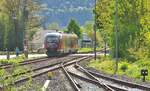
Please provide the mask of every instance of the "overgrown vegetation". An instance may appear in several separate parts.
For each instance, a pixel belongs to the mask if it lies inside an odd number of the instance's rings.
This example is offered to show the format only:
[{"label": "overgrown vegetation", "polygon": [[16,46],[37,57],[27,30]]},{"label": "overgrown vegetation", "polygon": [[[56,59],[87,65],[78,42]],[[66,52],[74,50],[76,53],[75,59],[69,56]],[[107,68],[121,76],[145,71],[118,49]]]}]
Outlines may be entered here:
[{"label": "overgrown vegetation", "polygon": [[22,55],[14,58],[8,59],[10,60],[4,59],[0,59],[0,64],[4,64],[7,63],[5,64],[10,63],[19,64],[17,63],[21,62],[25,60],[25,57],[26,56]]},{"label": "overgrown vegetation", "polygon": [[78,52],[86,52],[93,51],[93,49],[91,48],[80,48]]},{"label": "overgrown vegetation", "polygon": [[[118,22],[117,26],[118,26],[117,30],[118,34],[118,43],[119,53],[118,53],[120,58],[131,59],[135,59],[135,60],[140,56],[147,56],[147,58],[150,54],[150,46],[149,48],[150,42],[149,43],[150,25],[149,19],[150,21],[150,1],[148,0],[118,0]],[[115,15],[116,11],[115,8],[116,8],[115,4],[115,0],[97,0],[96,10],[94,10],[94,12],[96,15],[96,20],[97,18],[96,24],[98,29],[96,30],[99,31],[102,36],[103,40],[107,42],[109,46],[112,51],[111,53],[112,57],[114,57],[115,49],[115,43],[116,39],[115,28],[114,30],[115,24],[113,23],[117,20],[115,20]]]},{"label": "overgrown vegetation", "polygon": [[[150,70],[150,63],[149,61],[150,59],[141,59],[134,62],[129,61],[125,59],[120,59],[119,62],[117,75],[121,75],[133,78],[141,79],[142,78],[141,73],[141,69],[146,69]],[[100,57],[100,59],[90,61],[90,64],[89,62],[88,66],[96,69],[101,71],[105,73],[112,74],[110,75],[114,74],[115,68],[115,60],[110,57],[107,56],[106,58],[104,57]],[[147,77],[146,78],[149,82],[150,80],[150,75]]]},{"label": "overgrown vegetation", "polygon": [[[25,57],[23,56],[18,56],[20,57],[13,58],[9,60],[3,59],[4,60],[0,60],[0,64],[6,64],[10,63],[13,64],[12,70],[7,71],[4,69],[0,69],[0,84],[6,87],[2,89],[4,90],[2,91],[22,91],[29,90],[31,88],[37,91],[40,91],[40,88],[42,87],[38,86],[34,86],[34,84],[32,84],[32,78],[29,77],[32,75],[30,73],[26,74],[19,75],[22,73],[27,73],[25,72],[29,71],[29,65],[28,67],[26,66],[18,66],[19,62],[21,62],[25,60]],[[18,79],[22,77],[28,77],[31,79],[24,84],[18,87],[12,85],[6,86],[8,84],[14,84],[14,82]],[[13,76],[13,75],[17,75],[18,73],[18,76],[14,77]],[[5,77],[8,77],[8,79],[5,79]]]},{"label": "overgrown vegetation", "polygon": [[[150,21],[150,1],[148,0],[118,0],[118,15],[117,19],[118,25],[117,23],[118,41],[118,47],[119,65],[117,74],[122,75],[126,75],[131,77],[140,78],[140,70],[143,68],[150,70],[149,64],[150,54],[150,28],[149,23],[150,25],[149,19]],[[115,61],[114,59],[116,50],[116,35],[114,31],[115,31],[115,15],[116,11],[115,0],[97,0],[96,10],[93,11],[96,15],[96,19],[97,19],[96,23],[98,30],[102,36],[103,40],[108,43],[111,52],[110,53],[110,57],[109,57],[104,60],[103,58],[99,60],[95,61],[90,61],[92,62],[88,65],[104,72],[106,72],[112,74],[114,73],[115,65]],[[150,80],[150,74],[146,79]]]},{"label": "overgrown vegetation", "polygon": [[[94,50],[93,48],[81,48],[77,51],[80,52],[90,52]],[[98,51],[102,49],[103,48],[98,47],[96,50]]]}]

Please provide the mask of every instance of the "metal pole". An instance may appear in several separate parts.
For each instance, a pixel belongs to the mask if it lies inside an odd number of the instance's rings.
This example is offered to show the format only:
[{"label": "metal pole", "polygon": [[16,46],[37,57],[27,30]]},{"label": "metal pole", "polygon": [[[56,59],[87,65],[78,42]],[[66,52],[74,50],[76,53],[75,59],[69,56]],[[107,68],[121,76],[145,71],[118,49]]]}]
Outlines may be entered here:
[{"label": "metal pole", "polygon": [[96,2],[97,4],[96,0],[95,1],[95,18],[94,22],[95,20],[94,29],[94,58],[96,61]]},{"label": "metal pole", "polygon": [[6,55],[8,61],[10,58],[9,50],[10,49],[6,48]]},{"label": "metal pole", "polygon": [[25,24],[24,29],[24,44],[23,42],[24,46],[24,53],[26,58],[28,58],[28,38],[26,28],[27,21],[28,17],[27,4],[27,0],[24,0],[23,3],[24,3],[23,12],[24,24]]},{"label": "metal pole", "polygon": [[17,28],[17,22],[16,11],[14,10],[13,12],[13,16],[12,16],[14,23],[15,35],[15,47],[18,47],[18,42],[17,35],[18,37]]},{"label": "metal pole", "polygon": [[14,18],[13,17],[14,23],[15,34],[15,47],[17,47],[17,41],[16,40],[17,40],[16,27],[16,22]]},{"label": "metal pole", "polygon": [[105,48],[103,49],[105,49],[104,53],[105,51],[104,55],[106,58],[106,40],[105,38],[104,43]]},{"label": "metal pole", "polygon": [[115,6],[116,6],[115,19],[115,55],[116,61],[115,65],[116,65],[114,74],[116,74],[118,70],[118,0],[116,0]]},{"label": "metal pole", "polygon": [[145,77],[144,75],[142,81],[145,82]]},{"label": "metal pole", "polygon": [[17,20],[16,18],[15,20],[15,24],[16,36],[16,47],[18,47],[19,49],[18,42],[18,29],[17,25],[18,27]]}]

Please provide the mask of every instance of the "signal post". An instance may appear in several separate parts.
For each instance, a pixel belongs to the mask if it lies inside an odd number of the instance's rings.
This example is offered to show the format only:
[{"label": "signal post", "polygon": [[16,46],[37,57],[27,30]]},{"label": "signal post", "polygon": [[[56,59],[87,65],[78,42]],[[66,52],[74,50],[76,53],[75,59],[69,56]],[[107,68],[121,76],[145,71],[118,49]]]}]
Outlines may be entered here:
[{"label": "signal post", "polygon": [[24,39],[24,54],[27,59],[28,57],[28,40],[26,39]]}]

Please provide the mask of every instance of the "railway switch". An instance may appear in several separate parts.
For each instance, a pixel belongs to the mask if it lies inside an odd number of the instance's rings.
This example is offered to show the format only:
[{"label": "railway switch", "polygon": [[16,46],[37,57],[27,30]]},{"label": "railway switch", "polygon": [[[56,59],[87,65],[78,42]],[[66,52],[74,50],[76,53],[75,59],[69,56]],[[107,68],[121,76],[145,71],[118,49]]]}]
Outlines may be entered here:
[{"label": "railway switch", "polygon": [[75,80],[74,79],[75,84],[80,88],[82,88],[80,84]]},{"label": "railway switch", "polygon": [[78,65],[74,65],[75,68],[79,68],[79,66]]},{"label": "railway switch", "polygon": [[146,69],[141,69],[141,76],[143,76],[143,80],[142,78],[143,82],[145,82],[145,76],[148,76],[148,70]]}]

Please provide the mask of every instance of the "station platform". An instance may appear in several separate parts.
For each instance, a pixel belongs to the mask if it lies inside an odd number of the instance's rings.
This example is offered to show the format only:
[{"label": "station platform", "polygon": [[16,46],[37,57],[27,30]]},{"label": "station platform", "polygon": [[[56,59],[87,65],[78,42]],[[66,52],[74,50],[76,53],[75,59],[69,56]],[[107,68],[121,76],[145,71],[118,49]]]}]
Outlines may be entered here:
[{"label": "station platform", "polygon": [[[87,53],[89,54],[72,54],[69,56],[93,56],[96,54],[92,53]],[[99,56],[103,56],[104,54],[105,53],[97,53],[96,55]],[[108,55],[110,54],[105,54],[107,55]]]},{"label": "station platform", "polygon": [[[32,58],[44,57],[48,57],[47,56],[46,54],[29,54],[28,57],[29,59]],[[94,56],[94,53],[90,53],[86,54],[87,53],[83,54],[71,54],[67,56]],[[7,59],[6,55],[0,55],[0,59]],[[104,53],[97,53],[97,57],[98,56],[104,55]],[[10,55],[10,58],[15,58],[17,56],[15,55]],[[110,54],[105,54],[108,55]]]},{"label": "station platform", "polygon": [[[48,55],[44,54],[29,54],[28,57],[31,58],[46,57]],[[6,55],[0,55],[0,59],[7,59]],[[15,58],[17,56],[15,55],[10,55],[10,58]]]}]

